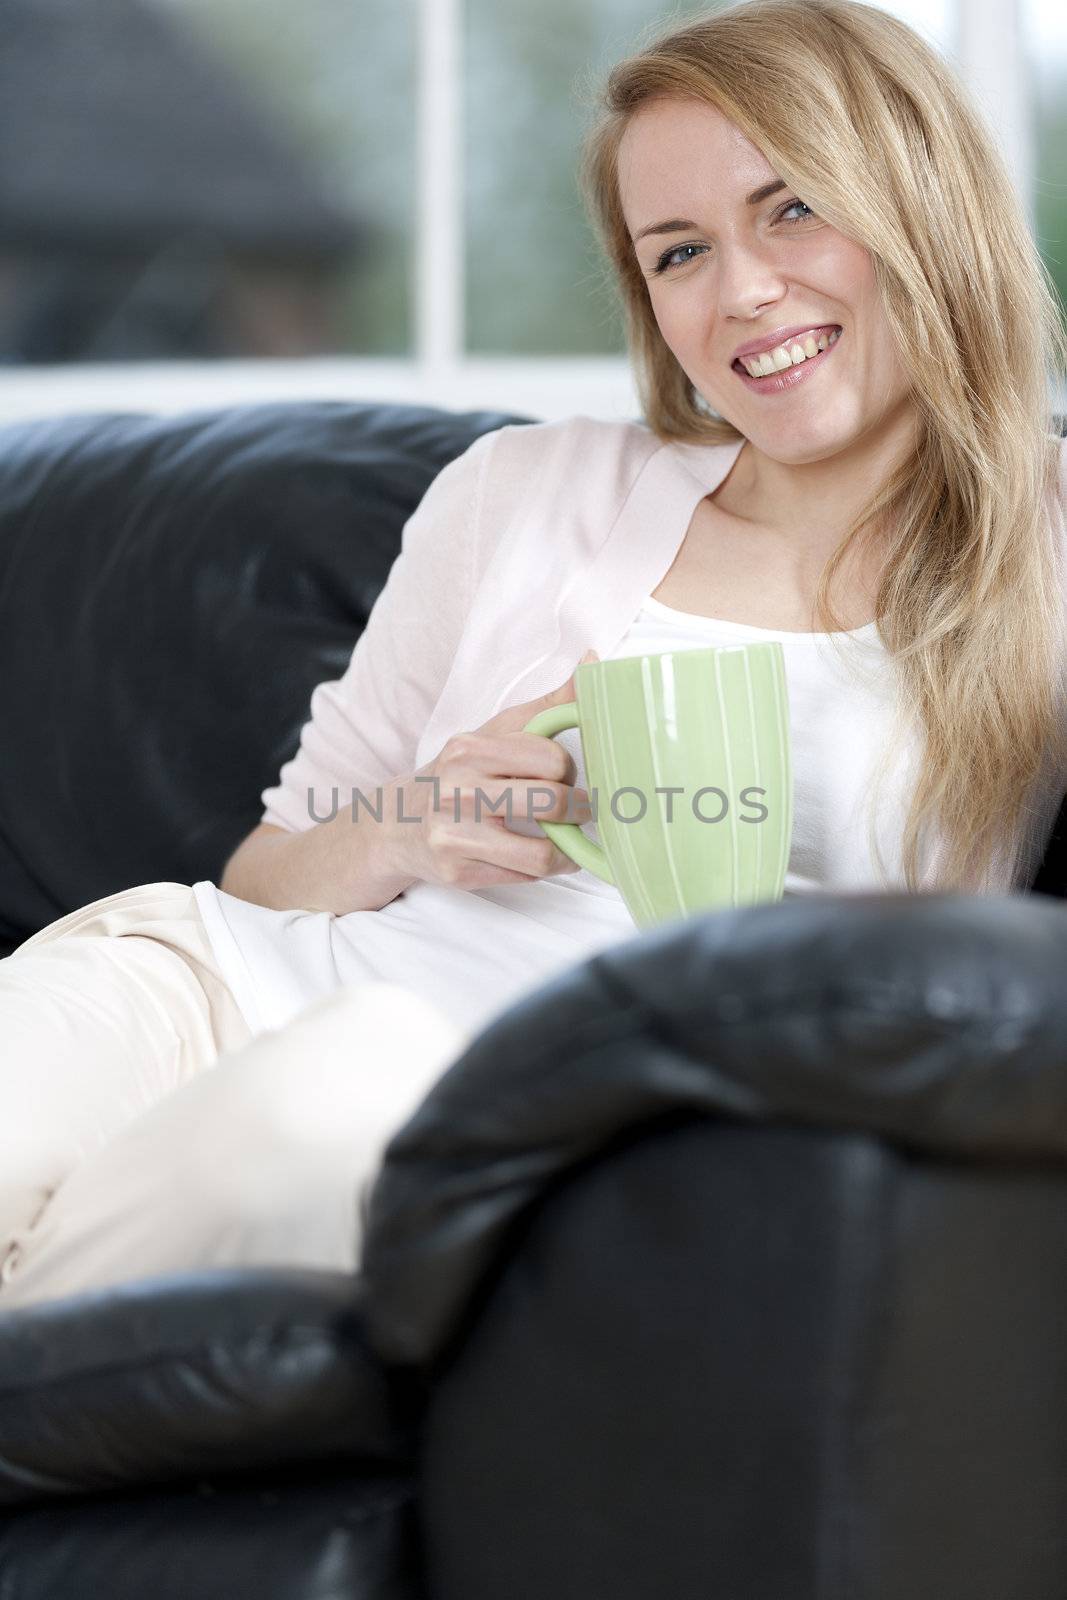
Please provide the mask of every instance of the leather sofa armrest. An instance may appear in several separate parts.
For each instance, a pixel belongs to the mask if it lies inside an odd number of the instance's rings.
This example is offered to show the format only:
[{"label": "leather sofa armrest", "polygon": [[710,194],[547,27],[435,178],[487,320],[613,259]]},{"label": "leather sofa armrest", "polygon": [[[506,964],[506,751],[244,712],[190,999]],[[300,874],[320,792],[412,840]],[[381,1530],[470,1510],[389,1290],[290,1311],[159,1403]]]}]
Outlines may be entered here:
[{"label": "leather sofa armrest", "polygon": [[388,1365],[429,1372],[461,1338],[479,1292],[546,1194],[580,1166],[660,1119],[689,1115],[862,1132],[936,1158],[1062,1163],[1067,1150],[1067,1078],[1063,1070],[1067,993],[1063,980],[1067,919],[1062,903],[1039,896],[886,893],[803,898],[682,919],[618,944],[541,987],[481,1032],[389,1144],[369,1205],[363,1266],[369,1345]]},{"label": "leather sofa armrest", "polygon": [[1059,1401],[1067,1383],[1064,1328],[1067,987],[1063,981],[1067,915],[1059,902],[1035,896],[900,896],[821,897],[710,914],[650,931],[601,953],[526,998],[478,1035],[390,1144],[371,1202],[363,1261],[371,1345],[421,1390],[419,1519],[435,1600],[504,1595],[510,1600],[732,1596],[753,1600],[820,1600],[833,1596],[1041,1600],[1067,1592]]},{"label": "leather sofa armrest", "polygon": [[391,1467],[408,1460],[402,1426],[396,1422],[388,1381],[364,1344],[359,1284],[351,1275],[302,1269],[220,1269],[139,1281],[0,1314],[0,1508],[66,1495],[300,1464],[334,1462]]}]

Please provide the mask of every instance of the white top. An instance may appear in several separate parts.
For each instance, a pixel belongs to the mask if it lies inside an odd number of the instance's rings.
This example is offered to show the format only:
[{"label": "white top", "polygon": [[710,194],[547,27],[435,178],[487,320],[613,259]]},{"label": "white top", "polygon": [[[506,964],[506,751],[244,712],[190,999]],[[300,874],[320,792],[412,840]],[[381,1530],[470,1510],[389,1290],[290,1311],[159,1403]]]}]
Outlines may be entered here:
[{"label": "white top", "polygon": [[[639,932],[617,890],[584,869],[531,883],[465,890],[418,883],[385,907],[337,916],[324,912],[270,910],[224,894],[208,881],[193,886],[220,966],[253,1032],[281,1026],[305,1006],[341,985],[371,978],[403,983],[434,1003],[470,1037],[529,990],[590,955]],[[786,897],[825,891],[868,890],[881,885],[866,839],[866,816],[872,815],[892,872],[900,872],[899,847],[909,788],[899,767],[876,809],[868,811],[867,784],[875,758],[884,743],[892,710],[892,663],[873,623],[850,634],[826,635],[768,630],[681,612],[648,596],[612,657],[779,638],[784,645],[794,768],[794,836],[785,888]],[[587,787],[579,733],[570,729],[558,736],[575,760],[578,787]],[[537,834],[536,824],[513,819],[514,832]]]}]

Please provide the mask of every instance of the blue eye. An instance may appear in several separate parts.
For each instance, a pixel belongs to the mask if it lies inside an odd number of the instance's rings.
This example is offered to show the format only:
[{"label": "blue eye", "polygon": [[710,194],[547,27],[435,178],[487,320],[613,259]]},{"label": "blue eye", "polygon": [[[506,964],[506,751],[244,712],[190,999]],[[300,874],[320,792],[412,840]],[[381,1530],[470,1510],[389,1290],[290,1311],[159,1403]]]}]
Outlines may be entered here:
[{"label": "blue eye", "polygon": [[[672,271],[697,257],[693,256],[676,262],[674,258],[687,251],[694,251],[702,253],[706,250],[706,246],[690,243],[672,247],[664,252],[657,261],[653,270],[656,275]],[[790,226],[796,226],[816,215],[807,204],[798,198],[794,198],[780,207],[776,213],[774,220],[787,221]],[[785,214],[798,207],[803,209],[808,215],[789,219]]]},{"label": "blue eye", "polygon": [[[794,199],[785,205],[779,214],[779,218],[784,220],[784,213],[797,207],[803,207],[810,217],[816,215],[808,205],[804,202],[798,199]],[[802,217],[790,220],[794,224],[808,219]]]},{"label": "blue eye", "polygon": [[[674,263],[672,258],[684,251],[702,251],[705,247],[692,244],[687,244],[673,248],[662,255],[657,262],[654,271],[658,273],[673,270],[674,265],[685,265],[685,261]],[[693,256],[688,259],[695,259]]]}]

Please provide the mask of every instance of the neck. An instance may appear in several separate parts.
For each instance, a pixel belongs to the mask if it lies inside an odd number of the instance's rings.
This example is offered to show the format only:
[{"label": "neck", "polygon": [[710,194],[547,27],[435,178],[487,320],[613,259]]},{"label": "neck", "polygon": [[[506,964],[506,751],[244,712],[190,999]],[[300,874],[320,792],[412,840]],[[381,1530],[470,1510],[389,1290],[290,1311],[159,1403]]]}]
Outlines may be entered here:
[{"label": "neck", "polygon": [[794,463],[775,459],[762,452],[750,439],[745,442],[723,487],[726,492],[723,509],[781,541],[803,563],[805,557],[823,560],[841,541],[875,489],[913,448],[915,420],[913,409],[902,406],[896,413],[845,448],[817,460]]}]

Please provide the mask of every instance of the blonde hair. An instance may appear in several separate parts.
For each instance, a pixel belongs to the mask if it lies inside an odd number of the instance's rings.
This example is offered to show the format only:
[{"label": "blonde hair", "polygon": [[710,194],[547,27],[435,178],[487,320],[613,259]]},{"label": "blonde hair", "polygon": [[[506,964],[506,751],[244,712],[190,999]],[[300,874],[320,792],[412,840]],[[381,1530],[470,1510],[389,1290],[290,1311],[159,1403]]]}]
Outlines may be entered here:
[{"label": "blonde hair", "polygon": [[1064,601],[1054,514],[1059,438],[1053,437],[1052,386],[1067,369],[1067,341],[1058,300],[999,152],[959,80],[917,33],[886,12],[853,0],[747,0],[668,31],[611,69],[583,148],[580,175],[586,201],[622,299],[630,353],[646,422],[662,439],[722,445],[744,436],[705,405],[660,334],[620,205],[616,151],[631,116],[649,101],[680,96],[712,105],[738,127],[806,205],[868,250],[917,413],[914,453],[878,487],[821,573],[814,614],[827,633],[841,627],[828,593],[847,552],[874,525],[892,529],[876,601],[879,631],[898,668],[898,739],[907,725],[920,730],[922,755],[901,847],[906,885],[916,891],[924,830],[939,825],[945,846],[935,887],[970,892],[985,887],[1001,850],[1015,873],[1031,819],[1028,801],[1048,762],[1067,762],[1063,711]]}]

